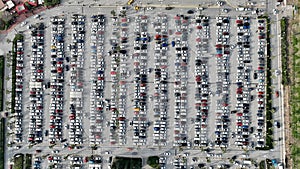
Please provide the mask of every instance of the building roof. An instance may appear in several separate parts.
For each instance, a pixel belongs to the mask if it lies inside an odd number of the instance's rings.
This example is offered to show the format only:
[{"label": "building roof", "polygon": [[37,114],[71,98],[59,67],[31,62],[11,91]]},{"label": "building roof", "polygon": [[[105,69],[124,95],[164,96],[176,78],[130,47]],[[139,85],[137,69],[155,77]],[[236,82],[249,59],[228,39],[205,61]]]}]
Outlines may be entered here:
[{"label": "building roof", "polygon": [[7,1],[6,4],[8,7],[8,9],[10,9],[14,7],[15,5],[11,0],[9,1]]},{"label": "building roof", "polygon": [[17,5],[15,9],[16,9],[17,13],[20,14],[25,13],[27,10],[26,6],[24,4],[21,4]]}]

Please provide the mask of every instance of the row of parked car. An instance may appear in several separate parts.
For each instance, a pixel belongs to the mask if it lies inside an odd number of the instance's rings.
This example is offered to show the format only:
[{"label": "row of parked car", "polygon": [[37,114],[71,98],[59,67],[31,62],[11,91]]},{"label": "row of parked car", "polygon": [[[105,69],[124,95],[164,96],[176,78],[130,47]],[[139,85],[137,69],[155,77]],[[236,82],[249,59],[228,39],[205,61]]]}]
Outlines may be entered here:
[{"label": "row of parked car", "polygon": [[[263,19],[259,19],[257,20],[258,28],[257,30],[258,34],[258,48],[257,52],[259,61],[258,69],[255,73],[257,74],[258,85],[257,86],[257,100],[258,108],[256,116],[257,120],[257,127],[255,135],[256,135],[257,142],[256,147],[263,147],[265,144],[264,136],[265,118],[264,114],[265,110],[265,97],[266,93],[265,89],[265,73],[264,69],[265,69],[266,48],[266,44],[267,42],[265,37],[266,35],[266,21]],[[277,128],[279,124],[280,125],[278,121],[277,124]],[[277,94],[276,98],[277,96],[278,98],[278,92]],[[274,74],[277,75],[279,74]]]},{"label": "row of parked car", "polygon": [[34,157],[33,160],[33,169],[42,169],[42,164],[41,166],[42,160],[42,158],[40,157]]},{"label": "row of parked car", "polygon": [[103,141],[102,137],[103,125],[105,106],[104,107],[105,102],[104,98],[105,78],[105,60],[103,56],[104,54],[104,40],[105,24],[106,20],[104,15],[93,15],[91,18],[92,22],[91,23],[91,39],[90,44],[92,52],[91,59],[91,70],[92,74],[91,79],[91,83],[90,106],[90,127],[89,131],[90,133],[89,137],[90,145],[100,145]]},{"label": "row of parked car", "polygon": [[236,110],[238,110],[236,114],[236,132],[233,133],[233,137],[236,137],[235,145],[245,147],[249,145],[249,140],[250,118],[251,116],[249,111],[251,99],[250,94],[250,90],[251,84],[250,67],[245,65],[251,61],[250,54],[250,34],[251,36],[250,27],[250,17],[245,17],[239,16],[236,21],[237,29],[237,45],[238,55],[237,59],[238,65],[237,69],[236,82],[237,87],[236,92],[236,100],[237,98]]},{"label": "row of parked car", "polygon": [[168,58],[167,54],[168,48],[168,22],[167,15],[163,14],[159,14],[155,18],[154,26],[155,30],[155,38],[154,36],[155,44],[155,51],[154,58],[155,62],[154,77],[154,97],[153,95],[154,103],[153,111],[155,117],[153,129],[154,130],[153,137],[153,146],[165,146],[167,143],[167,127],[168,105],[168,71],[167,67],[168,63]]},{"label": "row of parked car", "polygon": [[10,126],[12,127],[8,129],[10,129],[15,128],[13,129],[14,133],[14,142],[19,143],[23,142],[23,130],[22,126],[23,118],[23,107],[22,103],[23,97],[23,74],[24,62],[23,64],[24,56],[24,43],[23,39],[19,39],[18,41],[17,39],[16,54],[17,54],[16,59],[17,63],[16,72],[16,88],[15,105],[14,110],[15,108],[14,119],[14,126]]},{"label": "row of parked car", "polygon": [[83,71],[84,66],[85,54],[84,55],[85,47],[85,21],[86,19],[84,15],[78,14],[74,14],[72,17],[71,28],[72,26],[72,42],[70,45],[70,70],[71,72],[69,81],[71,90],[70,95],[70,106],[69,121],[70,119],[69,128],[69,143],[72,145],[77,145],[83,144],[83,115],[84,117],[83,110],[83,83],[84,69]]},{"label": "row of parked car", "polygon": [[174,146],[187,146],[188,131],[189,131],[187,123],[187,117],[188,109],[187,100],[189,75],[188,68],[189,57],[188,48],[188,40],[186,37],[188,36],[188,32],[189,20],[184,17],[186,16],[181,16],[177,15],[175,18],[175,32],[177,32],[175,38],[175,74],[174,91],[175,103],[174,108],[175,108],[174,131]]},{"label": "row of parked car", "polygon": [[48,164],[48,166],[52,168],[61,168],[64,166],[61,164],[63,159],[62,157],[55,154],[51,154],[53,155],[50,155],[47,157],[48,161],[49,166]]},{"label": "row of parked car", "polygon": [[50,77],[50,82],[46,85],[50,84],[50,97],[51,95],[49,111],[50,121],[49,131],[45,130],[45,136],[49,136],[49,143],[54,144],[63,140],[63,120],[62,120],[64,109],[64,56],[65,58],[64,51],[64,41],[65,27],[64,29],[65,19],[57,16],[51,17],[51,61],[50,70],[51,68]]},{"label": "row of parked car", "polygon": [[43,70],[44,62],[44,23],[38,23],[32,26],[31,36],[32,48],[32,54],[30,57],[30,74],[31,74],[29,86],[30,92],[30,96],[29,98],[30,102],[29,106],[30,116],[29,127],[28,142],[33,143],[41,143],[43,139],[43,118],[44,114],[43,107],[43,96],[44,92],[43,90],[44,68]]},{"label": "row of parked car", "polygon": [[175,169],[186,169],[187,167],[187,158],[184,156],[176,156],[173,160],[172,162],[174,163],[172,163]]},{"label": "row of parked car", "polygon": [[[127,130],[126,121],[127,87],[126,80],[129,74],[127,68],[128,70],[126,63],[124,63],[128,58],[127,50],[126,50],[128,43],[128,24],[129,20],[126,16],[119,18],[112,18],[113,22],[113,35],[110,40],[110,43],[112,47],[109,53],[111,56],[111,70],[110,72],[112,80],[111,87],[111,91],[110,108],[111,112],[110,129],[110,144],[117,144],[122,145],[126,144],[126,134]],[[120,50],[118,52],[118,46],[120,46]]]},{"label": "row of parked car", "polygon": [[215,147],[228,147],[229,122],[230,122],[229,116],[230,112],[229,103],[229,91],[230,81],[229,77],[230,69],[229,62],[230,48],[229,43],[230,38],[229,34],[230,30],[230,24],[229,26],[230,19],[226,16],[216,16],[217,24],[216,22],[217,30],[216,34],[217,38],[216,46],[217,69],[217,89],[216,93],[221,97],[217,101],[216,111],[215,130]]},{"label": "row of parked car", "polygon": [[147,73],[147,62],[149,38],[148,33],[148,20],[147,16],[140,15],[135,18],[135,30],[134,51],[133,55],[134,59],[134,69],[136,69],[134,77],[134,113],[132,123],[134,132],[133,141],[133,145],[146,145],[147,132],[148,128],[147,113],[148,109],[147,104],[147,86],[148,82],[147,75],[151,72],[151,68]]},{"label": "row of parked car", "polygon": [[196,41],[197,55],[195,61],[195,99],[196,118],[195,119],[195,130],[194,145],[203,147],[207,146],[207,130],[209,103],[209,93],[210,91],[208,81],[209,78],[207,61],[208,62],[206,54],[204,51],[208,51],[208,47],[207,43],[209,42],[210,34],[209,17],[205,16],[195,16],[196,34]]}]

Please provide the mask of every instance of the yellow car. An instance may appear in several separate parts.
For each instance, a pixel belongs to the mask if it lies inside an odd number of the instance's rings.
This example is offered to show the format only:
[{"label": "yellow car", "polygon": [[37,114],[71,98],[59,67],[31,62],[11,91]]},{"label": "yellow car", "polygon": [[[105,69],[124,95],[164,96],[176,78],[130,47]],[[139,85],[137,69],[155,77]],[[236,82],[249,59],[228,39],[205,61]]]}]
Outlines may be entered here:
[{"label": "yellow car", "polygon": [[130,5],[135,1],[133,0],[129,0],[127,4]]}]

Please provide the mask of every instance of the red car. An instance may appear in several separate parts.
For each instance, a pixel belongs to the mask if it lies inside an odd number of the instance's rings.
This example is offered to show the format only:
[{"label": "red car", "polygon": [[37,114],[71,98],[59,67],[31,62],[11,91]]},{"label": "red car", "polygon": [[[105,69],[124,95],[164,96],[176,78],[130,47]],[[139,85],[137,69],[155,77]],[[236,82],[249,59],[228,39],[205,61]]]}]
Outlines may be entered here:
[{"label": "red car", "polygon": [[218,44],[217,43],[216,48],[222,48],[222,44]]},{"label": "red car", "polygon": [[278,99],[279,95],[279,91],[276,91],[275,94],[275,95]]},{"label": "red car", "polygon": [[243,23],[243,21],[241,20],[236,20],[236,23],[239,24]]}]

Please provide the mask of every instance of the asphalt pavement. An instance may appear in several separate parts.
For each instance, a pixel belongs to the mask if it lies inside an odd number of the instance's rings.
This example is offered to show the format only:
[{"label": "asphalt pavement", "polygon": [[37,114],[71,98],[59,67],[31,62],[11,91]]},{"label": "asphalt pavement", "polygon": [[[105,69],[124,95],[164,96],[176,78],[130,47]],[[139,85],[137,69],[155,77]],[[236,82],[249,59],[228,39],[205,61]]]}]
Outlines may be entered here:
[{"label": "asphalt pavement", "polygon": [[[83,121],[83,128],[85,128],[83,149],[73,150],[63,149],[61,144],[56,145],[53,149],[59,149],[61,157],[70,154],[79,154],[83,156],[87,156],[93,154],[102,154],[105,159],[109,156],[102,153],[109,151],[116,156],[139,156],[146,157],[152,155],[160,155],[167,151],[175,152],[173,145],[173,130],[174,118],[172,113],[168,114],[169,119],[168,123],[169,129],[167,136],[168,140],[166,147],[153,147],[152,137],[153,133],[152,128],[153,126],[148,129],[147,145],[135,147],[132,143],[132,131],[130,127],[126,128],[129,133],[126,137],[127,143],[125,146],[119,145],[110,145],[109,136],[109,128],[103,128],[103,143],[97,150],[92,151],[88,140],[89,130],[90,92],[91,94],[90,81],[91,73],[88,71],[91,64],[89,42],[91,33],[89,28],[90,24],[87,20],[86,42],[85,53],[87,59],[85,60],[84,67],[85,72],[84,77],[84,93],[83,97],[86,116]],[[210,25],[211,39],[209,43],[209,53],[206,55],[210,58],[208,62],[210,83],[210,89],[214,94],[216,89],[214,84],[217,80],[213,72],[216,71],[215,59],[213,59],[216,29],[215,26],[216,22],[215,18],[219,15],[225,15],[231,17],[230,26],[231,37],[230,43],[235,44],[236,29],[234,21],[238,15],[250,15],[253,27],[251,34],[255,36],[251,37],[253,44],[253,52],[257,51],[255,43],[257,35],[255,31],[256,25],[256,15],[253,15],[249,12],[237,12],[232,7],[240,4],[229,0],[227,4],[220,8],[227,8],[232,9],[229,13],[223,13],[219,7],[215,6],[215,2],[210,2],[214,7],[197,13],[210,16]],[[45,11],[40,14],[43,19],[39,20],[32,17],[26,20],[31,24],[42,22],[46,23],[46,27],[45,42],[46,40],[45,49],[50,48],[50,16],[55,15],[63,15],[67,18],[66,29],[67,33],[65,44],[68,44],[71,40],[68,36],[71,32],[69,24],[70,22],[70,15],[78,12],[78,6],[72,6],[66,1],[62,6]],[[272,71],[281,68],[280,55],[280,46],[279,42],[280,32],[279,21],[282,14],[274,16],[272,10],[276,6],[274,2],[268,2],[268,12],[271,18],[271,33],[274,38],[271,39],[271,48],[276,50],[272,50]],[[280,129],[275,128],[274,136],[275,144],[281,146],[275,146],[274,150],[270,151],[256,151],[250,150],[250,158],[256,159],[263,156],[264,158],[277,159],[282,162],[284,161],[284,139],[277,142],[278,138],[284,138],[283,131],[284,125]],[[105,38],[108,41],[112,31],[112,24],[109,16],[112,9],[119,11],[119,6],[115,6],[108,2],[100,2],[104,4],[107,3],[107,7],[102,8],[96,5],[82,7],[83,14],[87,16],[89,21],[91,14],[96,14],[103,13],[107,15],[106,33]],[[18,151],[8,147],[8,152],[6,156],[7,161],[13,157],[13,155],[20,152],[24,153],[32,153],[38,149],[43,149],[42,154],[37,154],[38,157],[47,154],[51,154],[52,149],[49,148],[47,137],[45,137],[43,143],[29,148],[26,135],[28,131],[24,130],[23,146]],[[127,12],[131,21],[135,16],[144,14],[149,16],[155,14],[156,12],[168,14],[170,28],[174,28],[174,20],[172,20],[176,13],[186,15],[187,8],[176,8],[169,12],[157,6],[153,11],[140,11],[136,12],[131,9]],[[226,163],[226,159],[236,155],[243,154],[243,150],[237,148],[232,146],[224,153],[222,158],[213,157],[211,165],[216,165],[222,163]],[[194,126],[190,121],[195,115],[193,111],[194,107],[194,99],[189,99],[188,104],[189,118],[187,118],[188,123],[186,131],[188,132],[188,139],[193,142],[194,134]],[[195,58],[195,30],[189,34],[191,53],[190,65],[188,68],[188,75],[189,79],[194,79],[193,75],[194,69],[193,62]],[[282,105],[283,91],[278,99],[273,95],[273,105],[278,108],[274,115],[274,119],[283,124],[283,110]],[[186,152],[190,153],[188,165],[195,163],[190,159],[196,156],[205,161],[207,154],[193,147],[190,149],[184,149],[180,154]],[[126,112],[128,119],[132,119],[133,106],[131,100],[133,90],[133,84],[127,84],[127,90],[128,97],[126,101],[128,108]],[[210,142],[214,140],[214,134],[215,117],[210,114],[207,137]],[[170,48],[168,52],[170,56],[168,61],[171,82],[173,78],[174,68],[174,49]],[[231,58],[232,62],[230,64],[232,73],[230,79],[234,81],[235,79],[236,64],[235,59],[236,52],[234,49]],[[273,77],[274,90],[282,91],[281,80],[281,75]],[[173,95],[173,85],[169,85],[169,103],[170,112],[172,112],[174,100]],[[109,81],[111,76],[109,72],[111,63],[111,57],[105,57],[105,63],[107,66],[105,73]],[[170,4],[188,4],[187,7],[194,5],[192,1],[178,2],[169,1],[165,0],[157,3]],[[216,95],[211,95],[210,111],[215,113],[216,107]],[[30,31],[19,25],[15,29],[19,31],[24,31],[25,39],[30,40]],[[8,52],[11,48],[11,44],[1,41],[1,49],[4,54]],[[70,87],[66,84],[65,89],[65,109],[68,110],[68,99]],[[148,31],[151,35],[155,34],[152,24],[154,16],[150,16],[149,21]],[[44,107],[48,108],[50,103],[47,89],[44,96],[45,102]],[[110,85],[108,82],[105,89],[105,97],[107,98],[111,96]],[[188,84],[189,96],[194,96],[194,84]],[[45,112],[44,130],[48,130],[49,118]],[[147,63],[147,68],[153,68],[154,61],[150,56]],[[23,129],[28,127],[29,118],[25,114],[24,118]],[[25,53],[30,53],[30,41],[26,41],[25,46]],[[49,69],[50,59],[46,57],[45,62],[45,69]],[[24,92],[24,104],[29,102],[28,93]],[[25,81],[28,81],[30,76],[29,72],[25,69]],[[134,147],[134,151],[139,152],[135,155],[132,155],[132,151],[127,150],[128,147]],[[234,92],[230,93],[232,101],[230,105],[235,105],[234,97]],[[133,79],[133,73],[129,66],[130,76],[126,77],[128,80]],[[12,39],[15,32],[10,32],[5,38]],[[45,71],[45,80],[50,80],[50,73]],[[153,95],[153,86],[150,85],[148,89],[150,95]],[[25,57],[25,67],[29,67],[29,58]],[[105,116],[106,121],[112,119],[108,111]],[[68,124],[68,117],[66,114],[63,118],[64,124]],[[130,59],[123,63],[133,67],[133,65]],[[6,67],[6,76],[10,75],[10,67]],[[168,157],[168,169],[171,165],[172,157]],[[105,50],[110,49],[110,45],[107,43],[103,46]],[[9,90],[9,85],[10,81],[6,81],[4,87]],[[153,120],[151,113],[147,113],[147,119]],[[150,5],[155,2],[144,2],[140,5]],[[134,35],[131,27],[129,29],[129,35]],[[68,138],[67,130],[64,130],[64,137]],[[222,153],[222,151],[216,149],[214,153],[217,154]],[[148,56],[153,55],[153,50],[149,50]],[[235,123],[231,123],[231,130],[234,130]],[[49,50],[45,50],[45,56],[49,56]],[[253,57],[253,65],[257,64],[257,60]],[[150,111],[153,103],[148,101]],[[23,87],[27,88],[29,84],[25,82]],[[257,105],[252,105],[251,109],[255,110]],[[64,78],[69,79],[69,75],[67,72]],[[6,100],[10,99],[10,95],[5,95]],[[47,160],[44,160],[44,166],[48,165]],[[62,163],[68,167],[67,160]],[[130,36],[129,40],[133,42],[133,36]],[[170,35],[170,39],[175,38],[175,35]],[[127,48],[132,53],[132,46]],[[193,22],[188,26],[194,28]],[[149,45],[154,45],[152,41]],[[150,77],[149,81],[154,81]],[[132,21],[129,24],[134,25]],[[102,166],[106,168],[107,164]],[[68,5],[68,8],[63,7]],[[234,121],[234,116],[231,120]],[[94,1],[89,3],[95,3]]]}]

